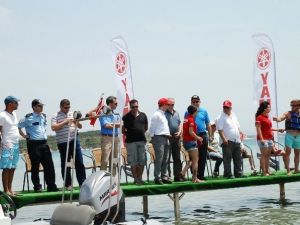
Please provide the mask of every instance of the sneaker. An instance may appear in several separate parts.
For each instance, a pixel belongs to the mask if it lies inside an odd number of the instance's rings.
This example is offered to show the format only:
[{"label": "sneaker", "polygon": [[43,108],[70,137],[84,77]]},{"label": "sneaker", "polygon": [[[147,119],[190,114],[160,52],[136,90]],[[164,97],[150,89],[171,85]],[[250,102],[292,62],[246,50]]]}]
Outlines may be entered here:
[{"label": "sneaker", "polygon": [[47,190],[47,192],[55,192],[59,191],[59,190],[56,185],[49,187],[48,185]]},{"label": "sneaker", "polygon": [[136,185],[145,185],[145,182],[141,179],[136,179],[135,182]]},{"label": "sneaker", "polygon": [[183,177],[175,177],[174,180],[174,182],[184,182],[187,180]]},{"label": "sneaker", "polygon": [[218,171],[214,171],[213,173],[213,177],[217,178],[218,176],[219,178],[219,172]]},{"label": "sneaker", "polygon": [[73,189],[71,185],[67,186],[66,189],[67,191],[71,191]]},{"label": "sneaker", "polygon": [[172,184],[172,181],[169,179],[162,179],[162,182],[166,184]]},{"label": "sneaker", "polygon": [[34,191],[37,192],[42,192],[42,185],[38,184],[40,185],[36,185],[34,188]]},{"label": "sneaker", "polygon": [[155,179],[154,182],[156,184],[163,185],[164,184],[162,180],[160,179]]}]

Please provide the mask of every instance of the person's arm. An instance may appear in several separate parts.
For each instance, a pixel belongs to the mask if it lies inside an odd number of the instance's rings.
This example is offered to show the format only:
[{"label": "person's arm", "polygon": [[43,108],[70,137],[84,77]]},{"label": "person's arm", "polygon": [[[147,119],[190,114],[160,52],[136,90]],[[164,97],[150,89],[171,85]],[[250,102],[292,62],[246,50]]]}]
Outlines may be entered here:
[{"label": "person's arm", "polygon": [[202,142],[203,140],[203,138],[199,136],[198,137],[194,131],[194,129],[191,125],[189,128],[189,134],[194,138],[195,138],[196,141]]},{"label": "person's arm", "polygon": [[277,131],[281,133],[282,133],[286,130],[284,129],[280,128],[278,129],[276,128],[272,128],[272,131]]},{"label": "person's arm", "polygon": [[23,132],[22,128],[18,128],[19,130],[19,134],[25,139],[29,138],[29,136]]},{"label": "person's arm", "polygon": [[66,125],[74,121],[73,120],[72,118],[67,118],[59,123],[56,123],[56,119],[54,119],[56,118],[52,119],[52,122],[51,127],[52,131],[57,131],[61,129]]},{"label": "person's arm", "polygon": [[210,152],[214,152],[218,153],[219,152],[215,150],[215,149],[208,145],[208,151]]},{"label": "person's arm", "polygon": [[255,124],[258,137],[260,141],[264,142],[264,140],[261,130],[261,124],[258,122],[255,123]]},{"label": "person's arm", "polygon": [[209,141],[212,141],[213,139],[211,125],[212,124],[208,123],[206,125],[208,132]]},{"label": "person's arm", "polygon": [[278,117],[273,117],[273,121],[278,122],[280,122],[286,120],[288,117],[289,112],[287,112],[282,115]]},{"label": "person's arm", "polygon": [[224,145],[227,145],[228,143],[228,141],[225,136],[223,130],[218,130],[220,136],[222,140]]}]

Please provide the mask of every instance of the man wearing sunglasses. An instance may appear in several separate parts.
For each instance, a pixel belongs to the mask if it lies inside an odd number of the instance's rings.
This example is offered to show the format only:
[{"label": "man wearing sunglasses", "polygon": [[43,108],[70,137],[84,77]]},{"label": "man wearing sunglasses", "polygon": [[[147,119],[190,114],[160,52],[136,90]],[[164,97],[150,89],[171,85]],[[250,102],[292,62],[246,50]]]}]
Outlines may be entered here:
[{"label": "man wearing sunglasses", "polygon": [[122,133],[125,135],[126,139],[125,138],[128,159],[128,163],[131,165],[131,169],[133,176],[135,185],[142,185],[145,183],[142,179],[144,168],[146,164],[146,140],[145,133],[148,129],[148,121],[147,117],[145,113],[139,111],[139,105],[137,99],[132,99],[130,102],[130,111],[122,117],[123,122]]},{"label": "man wearing sunglasses", "polygon": [[[80,187],[86,178],[85,165],[84,167],[80,143],[79,138],[76,138],[76,143],[74,143],[75,135],[78,135],[78,131],[77,128],[81,129],[83,125],[79,122],[74,120],[73,116],[73,112],[70,112],[70,101],[67,99],[62,99],[60,103],[60,111],[52,117],[51,124],[51,129],[56,132],[56,139],[58,148],[60,153],[61,161],[61,169],[62,177],[64,178],[65,161],[67,156],[67,161],[70,162],[73,155],[74,144],[75,146],[75,164],[76,176]],[[73,189],[72,188],[71,168],[69,166],[67,169],[66,176],[65,181],[66,179],[65,187],[69,190]],[[68,143],[69,141],[69,152],[68,157],[66,154]],[[69,131],[71,136],[68,138]]]},{"label": "man wearing sunglasses", "polygon": [[[242,166],[241,161],[242,163],[241,152],[241,137],[244,136],[240,129],[240,125],[236,116],[232,111],[232,105],[231,101],[227,100],[223,102],[223,112],[218,117],[216,121],[216,126],[220,136],[220,143],[222,148],[223,156],[224,173],[224,177],[229,178],[238,178],[243,176],[242,171]],[[232,174],[231,166],[231,162],[232,158],[234,165],[234,176]]]},{"label": "man wearing sunglasses", "polygon": [[[20,135],[27,140],[27,148],[32,167],[31,170],[31,179],[34,186],[34,192],[42,192],[42,185],[40,184],[39,173],[39,167],[41,162],[44,169],[45,180],[47,185],[47,191],[58,191],[57,187],[55,183],[55,172],[53,163],[52,156],[49,146],[47,142],[47,136],[46,131],[47,121],[46,116],[43,112],[43,108],[44,104],[38,99],[34,99],[32,102],[32,106],[33,112],[26,115],[18,124]],[[26,134],[23,132],[22,128],[25,128]]]},{"label": "man wearing sunglasses", "polygon": [[[120,145],[119,137],[120,120],[120,116],[116,114],[114,114],[114,110],[116,109],[118,104],[117,102],[117,98],[113,96],[110,96],[106,98],[106,103],[108,110],[99,118],[101,129],[100,133],[101,137],[101,149],[102,153],[101,158],[101,167],[100,165],[101,170],[107,170],[107,166],[110,158],[110,155],[113,154],[113,158],[117,158],[118,156],[119,145]],[[113,165],[112,175],[116,175],[116,165]],[[112,149],[112,142],[114,139],[114,149]],[[113,140],[113,136],[115,137]],[[111,165],[108,166],[111,167]]]},{"label": "man wearing sunglasses", "polygon": [[290,102],[291,110],[284,113],[283,115],[278,117],[274,117],[273,120],[277,122],[280,122],[285,120],[285,128],[286,132],[285,139],[286,154],[284,157],[284,161],[286,169],[288,174],[290,173],[289,163],[290,159],[291,149],[294,148],[294,162],[295,168],[294,172],[299,174],[299,165],[300,143],[300,101],[299,99],[295,99]]},{"label": "man wearing sunglasses", "polygon": [[[203,139],[202,142],[198,141],[199,160],[198,163],[198,179],[203,180],[205,180],[204,176],[206,164],[208,148],[208,142],[209,140],[213,140],[211,129],[210,120],[208,113],[206,109],[200,106],[201,102],[200,97],[197,95],[193,95],[191,98],[191,105],[192,105],[198,108],[198,110],[197,114],[195,118],[195,122],[197,126],[197,135],[201,137]],[[185,116],[186,117],[188,113],[186,111]]]}]

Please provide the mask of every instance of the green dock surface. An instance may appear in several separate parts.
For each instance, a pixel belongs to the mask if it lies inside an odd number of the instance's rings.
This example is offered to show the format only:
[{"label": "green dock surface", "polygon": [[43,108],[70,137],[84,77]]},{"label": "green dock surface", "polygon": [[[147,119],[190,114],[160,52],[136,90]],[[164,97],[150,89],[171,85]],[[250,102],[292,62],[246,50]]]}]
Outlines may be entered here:
[{"label": "green dock surface", "polygon": [[[300,182],[300,173],[296,174],[288,175],[283,171],[278,171],[273,175],[266,177],[260,175],[254,176],[249,175],[242,178],[228,179],[222,178],[207,178],[206,182],[198,183],[193,183],[190,181],[182,182],[178,182],[171,184],[157,185],[152,182],[146,183],[146,185],[138,186],[131,184],[121,184],[121,187],[126,197],[134,197],[148,195],[158,195],[172,193],[184,192],[201,191],[233,188],[253,186],[267,185],[284,183],[295,182]],[[45,191],[37,193],[33,192],[34,191],[29,192],[20,192],[20,194],[16,196],[12,196],[12,198],[18,208],[28,205],[33,205],[60,202],[62,198],[62,191],[56,192],[47,192]],[[75,188],[73,192],[73,199],[78,199],[79,195],[79,188]],[[70,197],[70,192],[66,190],[65,194],[65,198],[67,201]]]}]

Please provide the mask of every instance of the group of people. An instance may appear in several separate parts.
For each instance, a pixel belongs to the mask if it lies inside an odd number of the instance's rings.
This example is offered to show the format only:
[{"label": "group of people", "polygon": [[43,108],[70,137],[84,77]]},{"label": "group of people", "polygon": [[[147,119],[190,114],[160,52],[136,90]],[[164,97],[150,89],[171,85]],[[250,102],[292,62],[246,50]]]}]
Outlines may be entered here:
[{"label": "group of people", "polygon": [[[252,157],[243,147],[242,141],[245,136],[241,131],[239,122],[236,116],[232,111],[232,102],[228,100],[223,102],[223,112],[211,123],[207,110],[201,106],[201,101],[198,95],[193,95],[182,122],[179,113],[175,109],[175,98],[161,98],[158,102],[158,108],[153,114],[149,127],[147,115],[139,110],[139,101],[133,98],[129,103],[130,111],[121,118],[118,114],[114,113],[118,105],[117,98],[113,96],[107,97],[106,104],[111,113],[103,113],[99,118],[101,142],[101,169],[105,170],[113,165],[112,172],[116,173],[116,164],[110,165],[110,156],[117,157],[120,145],[120,131],[124,136],[128,163],[130,164],[135,184],[140,185],[145,184],[142,177],[146,161],[146,134],[148,127],[155,154],[154,169],[154,180],[155,184],[173,183],[169,171],[171,156],[173,160],[173,174],[175,182],[181,182],[186,180],[185,175],[189,168],[192,172],[192,182],[199,183],[205,180],[204,176],[207,158],[216,160],[213,176],[219,176],[219,168],[223,161],[225,178],[243,177],[242,164],[242,157],[249,158],[251,169],[255,170]],[[4,192],[13,195],[12,184],[15,169],[19,159],[19,135],[26,139],[28,152],[32,165],[32,181],[35,191],[39,192],[42,188],[39,177],[39,165],[44,166],[45,179],[48,191],[58,191],[55,181],[55,171],[46,133],[47,118],[43,111],[44,104],[38,99],[34,99],[31,104],[33,111],[19,121],[15,112],[18,108],[19,99],[13,96],[9,96],[4,99],[5,110],[0,113],[1,152],[0,165],[2,171],[2,180]],[[257,134],[257,142],[261,152],[260,165],[264,176],[269,176],[269,156],[275,150],[273,131],[286,132],[285,141],[286,151],[284,155],[284,163],[289,175],[290,169],[289,165],[291,149],[295,148],[295,172],[299,173],[300,129],[300,100],[291,100],[292,109],[281,116],[272,118],[275,121],[280,122],[285,120],[285,129],[272,128],[272,122],[269,116],[271,110],[270,105],[267,101],[261,102],[255,116],[255,123]],[[56,132],[56,139],[61,161],[61,173],[65,181],[65,187],[70,190],[72,186],[70,167],[66,167],[65,163],[73,158],[73,149],[75,146],[75,161],[76,176],[80,186],[86,178],[80,143],[78,136],[78,129],[82,128],[82,124],[73,118],[73,114],[70,110],[71,104],[68,99],[62,99],[59,104],[60,109],[51,119],[51,129]],[[183,146],[190,156],[190,164],[183,169],[180,156],[181,140]],[[93,116],[98,108],[90,110],[88,115]],[[231,161],[233,161],[234,169],[232,174]],[[71,149],[67,155],[67,148]],[[218,150],[221,146],[222,153]]]}]

